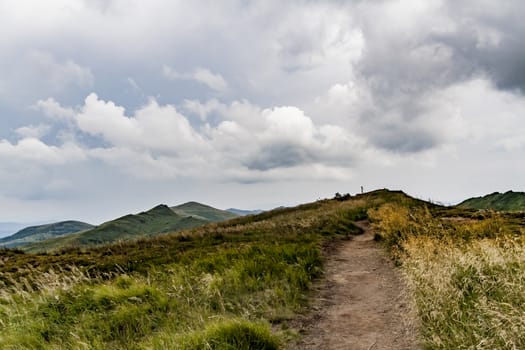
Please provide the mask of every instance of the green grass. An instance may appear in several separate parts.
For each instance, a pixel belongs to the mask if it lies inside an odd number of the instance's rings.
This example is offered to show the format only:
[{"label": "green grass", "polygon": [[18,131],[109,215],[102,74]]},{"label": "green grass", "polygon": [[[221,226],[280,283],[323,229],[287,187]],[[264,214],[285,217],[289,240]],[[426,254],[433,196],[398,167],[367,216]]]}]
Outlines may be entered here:
[{"label": "green grass", "polygon": [[[323,247],[360,233],[353,221],[365,219],[369,208],[380,206],[383,199],[375,193],[368,198],[364,196],[341,202],[328,200],[208,225],[177,233],[90,248],[69,248],[46,254],[28,254],[21,251],[7,250],[0,252],[0,348],[5,349],[239,349],[276,349],[294,334],[288,324],[305,307],[311,283],[322,275]],[[404,194],[385,193],[402,202],[408,201]]]},{"label": "green grass", "polygon": [[20,248],[33,253],[40,252],[49,252],[69,247],[87,247],[101,245],[118,241],[134,239],[193,228],[212,222],[222,221],[234,218],[239,215],[220,210],[195,202],[189,202],[172,208],[162,205],[157,206],[147,211],[137,214],[131,214],[112,220],[90,229],[84,228],[83,232],[55,238],[45,237],[50,239],[34,242],[28,242]]},{"label": "green grass", "polygon": [[156,349],[173,349],[196,350],[214,349],[221,350],[275,350],[279,348],[279,342],[277,338],[271,335],[268,325],[233,319],[215,323],[206,327],[204,331],[197,332],[188,336],[177,338],[169,337],[166,339],[158,339],[152,347]]},{"label": "green grass", "polygon": [[217,222],[232,219],[239,216],[239,215],[226,211],[217,209],[200,203],[194,202],[189,202],[171,208],[174,212],[182,216],[191,216],[211,222]]},{"label": "green grass", "polygon": [[504,193],[500,193],[496,192],[482,197],[477,197],[468,199],[459,204],[458,207],[466,208],[479,209],[489,209],[503,211],[525,211],[525,192],[517,192],[509,191]]},{"label": "green grass", "polygon": [[79,233],[35,243],[21,248],[30,252],[34,252],[51,251],[66,247],[77,246],[83,247],[100,245],[122,240],[127,240],[141,237],[158,235],[163,233],[181,230],[201,226],[209,222],[207,220],[195,217],[186,217],[177,214],[165,205],[160,205],[140,214],[131,214],[102,224],[92,229]]},{"label": "green grass", "polygon": [[420,322],[421,341],[426,349],[525,349],[525,214],[478,211],[456,207],[448,208],[411,198],[400,192],[380,190],[342,200],[326,200],[211,224],[179,232],[98,246],[93,248],[71,247],[45,254],[29,254],[19,250],[0,250],[0,349],[277,349],[283,347],[289,339],[298,336],[293,328],[296,315],[305,311],[313,282],[321,276],[327,248],[361,232],[354,222],[367,219],[373,223],[379,240],[383,242],[405,274],[415,314]]}]

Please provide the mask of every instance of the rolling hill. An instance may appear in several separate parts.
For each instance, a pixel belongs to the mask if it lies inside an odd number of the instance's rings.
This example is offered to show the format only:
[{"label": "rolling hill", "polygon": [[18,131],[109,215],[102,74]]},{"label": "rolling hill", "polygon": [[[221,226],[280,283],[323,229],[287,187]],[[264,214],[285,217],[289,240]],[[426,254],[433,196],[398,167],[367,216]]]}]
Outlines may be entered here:
[{"label": "rolling hill", "polygon": [[22,247],[25,251],[32,252],[51,251],[66,247],[75,246],[85,247],[98,245],[156,235],[188,229],[204,225],[208,223],[222,221],[238,217],[238,215],[195,202],[189,202],[171,208],[163,204],[157,206],[147,211],[136,214],[129,214],[85,231],[61,237],[33,243]]},{"label": "rolling hill", "polygon": [[61,222],[27,227],[10,236],[0,239],[0,247],[18,247],[45,240],[73,233],[90,229],[95,226],[83,222],[75,221],[63,221]]},{"label": "rolling hill", "polygon": [[211,222],[217,222],[231,219],[239,216],[240,215],[231,212],[214,208],[213,207],[196,202],[188,202],[183,204],[169,208],[179,215],[184,216],[189,216],[205,220]]},{"label": "rolling hill", "polygon": [[[2,305],[2,321],[0,325],[0,348],[25,348],[58,349],[63,348],[118,349],[203,349],[211,347],[218,349],[278,349],[282,340],[269,329],[269,322],[285,322],[304,306],[310,283],[321,274],[321,246],[341,242],[362,231],[352,222],[366,218],[366,202],[343,202],[327,200],[292,208],[282,208],[256,215],[245,216],[184,231],[86,247],[74,247],[44,254],[31,254],[16,250],[5,250],[0,258],[0,286],[9,305]],[[68,239],[94,239],[94,233],[101,235],[117,230],[137,232],[136,226],[153,227],[157,230],[169,229],[167,224],[183,220],[206,222],[194,217],[183,217],[162,204],[144,213],[125,216],[78,235],[69,235]],[[15,296],[26,290],[26,301],[19,305]]]},{"label": "rolling hill", "polygon": [[517,192],[510,191],[503,193],[495,192],[486,196],[470,198],[458,204],[458,207],[474,209],[490,209],[502,211],[525,211],[525,192]]},{"label": "rolling hill", "polygon": [[[523,316],[525,312],[525,288],[524,283],[525,217],[520,213],[496,213],[489,211],[481,215],[473,210],[441,206],[413,198],[399,191],[379,190],[344,199],[326,199],[293,207],[283,208],[172,233],[116,242],[99,246],[77,247],[44,254],[29,254],[19,250],[4,249],[0,257],[0,276],[1,300],[0,345],[1,349],[172,349],[257,349],[306,348],[288,347],[287,343],[311,330],[323,309],[316,305],[340,305],[330,298],[348,285],[336,289],[326,274],[330,267],[344,263],[337,254],[354,241],[389,253],[393,261],[380,257],[374,261],[382,265],[398,265],[413,287],[407,291],[408,302],[414,304],[414,323],[421,326],[422,345],[430,349],[475,348],[482,341],[494,349],[525,348]],[[100,226],[127,231],[139,224],[162,231],[171,220],[196,219],[179,215],[162,205],[143,213],[125,216]],[[359,273],[355,278],[360,288],[376,293]],[[368,275],[385,278],[380,269],[371,271],[363,264]],[[372,234],[377,243],[362,240],[363,232],[371,238]],[[377,334],[376,318],[367,329]],[[317,300],[325,295],[329,304],[317,304]],[[332,337],[332,324],[322,331]],[[493,327],[507,321],[513,327]],[[382,283],[380,289],[391,288]],[[408,312],[405,305],[399,312]],[[360,322],[363,315],[356,313]],[[401,291],[394,289],[396,297]]]}]

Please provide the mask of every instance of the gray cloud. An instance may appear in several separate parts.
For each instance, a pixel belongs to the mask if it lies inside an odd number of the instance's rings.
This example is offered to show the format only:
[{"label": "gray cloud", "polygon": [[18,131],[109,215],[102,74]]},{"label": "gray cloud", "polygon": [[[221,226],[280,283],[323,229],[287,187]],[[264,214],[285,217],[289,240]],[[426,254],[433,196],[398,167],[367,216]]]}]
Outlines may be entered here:
[{"label": "gray cloud", "polygon": [[267,146],[262,146],[258,153],[254,155],[244,163],[250,169],[263,171],[275,168],[285,168],[311,162],[315,160],[315,157],[303,148],[288,144],[274,144]]},{"label": "gray cloud", "polygon": [[[525,32],[525,26],[517,14],[525,12],[525,4],[516,0],[496,5],[489,2],[452,1],[405,2],[397,4],[388,1],[359,3],[353,7],[352,16],[362,29],[365,45],[362,58],[354,64],[358,88],[369,91],[370,103],[358,114],[360,130],[368,135],[371,142],[381,148],[395,152],[410,153],[428,150],[441,145],[446,138],[439,135],[444,131],[438,127],[431,130],[426,126],[433,123],[427,111],[436,106],[426,106],[424,101],[433,94],[450,86],[474,79],[483,78],[491,80],[499,90],[522,91],[525,83],[525,50],[520,42]],[[394,125],[390,120],[392,113],[397,116]]]},{"label": "gray cloud", "polygon": [[214,73],[207,69],[201,67],[197,68],[191,72],[187,73],[180,73],[168,66],[164,65],[162,71],[163,75],[168,79],[173,80],[191,80],[205,85],[211,89],[218,92],[225,92],[228,88],[228,84],[224,78],[220,74]]},{"label": "gray cloud", "polygon": [[50,4],[32,0],[28,6],[4,6],[0,12],[1,49],[0,68],[0,180],[10,188],[24,187],[17,191],[0,190],[0,209],[15,215],[17,211],[73,213],[69,209],[91,203],[93,216],[101,217],[113,206],[97,207],[103,201],[131,211],[130,202],[155,204],[159,198],[196,196],[202,187],[215,200],[227,194],[245,203],[262,197],[269,204],[272,185],[297,199],[318,198],[317,188],[332,194],[349,186],[392,186],[423,193],[428,186],[421,181],[421,173],[432,183],[459,181],[439,169],[453,166],[472,177],[490,163],[498,163],[499,169],[493,171],[490,186],[465,180],[454,188],[461,193],[483,189],[493,192],[498,180],[514,187],[523,183],[513,166],[525,156],[525,97],[525,49],[520,40],[525,34],[522,18],[525,5],[516,0],[502,2],[437,0],[377,1],[205,1],[193,2],[158,0],[145,2],[58,0]]}]

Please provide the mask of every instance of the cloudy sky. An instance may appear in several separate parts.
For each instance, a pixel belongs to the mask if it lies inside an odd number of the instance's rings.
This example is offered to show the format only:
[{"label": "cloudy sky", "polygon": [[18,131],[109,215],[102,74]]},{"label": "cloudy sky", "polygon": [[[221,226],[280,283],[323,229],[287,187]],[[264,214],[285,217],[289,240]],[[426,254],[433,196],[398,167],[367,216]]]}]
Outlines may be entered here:
[{"label": "cloudy sky", "polygon": [[496,191],[524,190],[525,158],[525,4],[519,0],[288,1],[56,0],[0,0],[0,222],[30,222],[75,219],[96,223],[165,203],[170,206],[194,199],[220,208],[236,207],[251,209],[290,205],[332,196],[336,191],[353,193],[378,188],[400,189],[417,197],[448,203]]}]

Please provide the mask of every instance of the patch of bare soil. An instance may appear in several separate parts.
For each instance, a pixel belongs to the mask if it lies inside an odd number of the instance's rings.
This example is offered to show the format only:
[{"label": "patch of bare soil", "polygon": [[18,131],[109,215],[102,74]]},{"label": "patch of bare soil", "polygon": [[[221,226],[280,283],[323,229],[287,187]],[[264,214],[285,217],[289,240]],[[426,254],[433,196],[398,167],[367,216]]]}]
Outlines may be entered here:
[{"label": "patch of bare soil", "polygon": [[373,232],[366,220],[356,223],[364,230],[363,234],[343,243],[327,260],[325,276],[318,286],[318,298],[313,302],[312,311],[301,320],[297,326],[304,335],[300,341],[290,345],[290,349],[357,350],[375,350],[420,349],[416,343],[414,327],[411,321],[409,308],[404,297],[404,285],[401,277],[392,262],[378,243],[373,240]]}]

